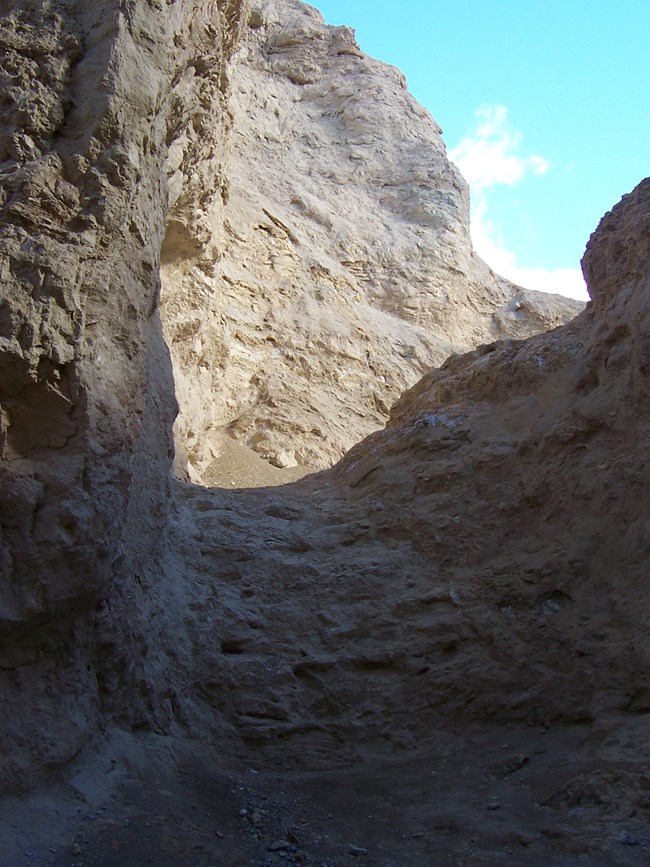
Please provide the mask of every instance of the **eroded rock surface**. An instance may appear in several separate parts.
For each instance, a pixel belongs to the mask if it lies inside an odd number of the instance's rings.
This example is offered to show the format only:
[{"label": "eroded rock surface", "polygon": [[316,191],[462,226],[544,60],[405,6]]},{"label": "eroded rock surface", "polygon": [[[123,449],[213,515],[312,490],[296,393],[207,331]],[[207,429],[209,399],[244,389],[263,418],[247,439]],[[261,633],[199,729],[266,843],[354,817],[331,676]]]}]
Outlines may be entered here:
[{"label": "eroded rock surface", "polygon": [[[318,11],[295,0],[267,0],[257,7],[232,70],[230,159],[224,169],[225,207],[209,214],[203,201],[217,182],[214,176],[175,203],[171,225],[175,244],[163,262],[163,321],[174,362],[181,414],[177,422],[177,442],[186,450],[194,479],[207,478],[224,432],[250,447],[275,466],[329,466],[362,437],[385,424],[390,405],[430,367],[442,363],[452,350],[466,350],[503,336],[522,337],[555,326],[577,314],[582,304],[520,289],[495,276],[471,250],[467,184],[447,158],[438,123],[409,95],[402,72],[362,54],[349,27],[327,27]],[[205,213],[214,241],[198,255],[181,228]],[[180,137],[170,150],[171,187],[176,183],[178,163],[190,175],[193,163]]]},{"label": "eroded rock surface", "polygon": [[[354,830],[356,843],[378,867],[399,863],[505,863],[589,865],[640,863],[648,847],[648,601],[644,585],[649,543],[646,518],[649,381],[647,343],[650,290],[649,179],[606,215],[588,247],[584,267],[597,301],[567,327],[523,341],[503,340],[449,361],[428,375],[395,405],[388,428],[359,443],[335,468],[286,487],[233,492],[175,483],[177,511],[170,547],[177,559],[174,603],[181,616],[167,619],[162,640],[178,690],[177,727],[195,743],[215,745],[216,760],[244,769],[235,777],[241,828],[216,845],[208,840],[211,817],[199,823],[205,848],[216,859],[232,842],[262,864],[288,816],[299,816],[298,852],[346,866],[356,857],[342,840]],[[215,778],[183,767],[182,785],[191,799],[216,787]],[[128,800],[126,809],[144,835],[160,816],[138,813]],[[88,843],[91,853],[106,845],[99,830]],[[226,807],[215,822],[237,821]],[[592,263],[607,261],[601,283]]]},{"label": "eroded rock surface", "polygon": [[[647,354],[649,273],[647,219],[650,182],[645,181],[604,218],[586,253],[585,270],[605,256],[608,290],[569,325],[524,341],[503,340],[450,360],[427,375],[394,406],[388,427],[361,442],[333,469],[284,489],[230,493],[183,485],[177,488],[182,504],[175,544],[188,575],[184,607],[198,612],[188,624],[197,673],[195,723],[245,760],[292,761],[318,767],[400,749],[423,750],[445,720],[517,722],[550,726],[645,712],[648,640],[644,575],[649,546],[645,515],[648,384]],[[608,255],[620,250],[619,268]]]},{"label": "eroded rock surface", "polygon": [[[450,360],[426,376],[394,406],[388,427],[361,442],[334,468],[285,488],[229,493],[190,486],[177,487],[182,504],[176,545],[187,571],[185,606],[198,612],[189,625],[196,669],[194,723],[244,761],[317,768],[433,749],[440,730],[473,722],[549,726],[594,724],[604,733],[634,725],[648,709],[648,602],[644,581],[650,542],[646,518],[649,381],[648,351],[650,282],[648,221],[650,181],[645,181],[606,216],[588,246],[584,270],[592,283],[590,264],[607,258],[607,297],[602,294],[575,321],[553,332],[523,341],[505,340]],[[620,250],[619,268],[608,255]]]},{"label": "eroded rock surface", "polygon": [[[236,38],[243,4],[207,2],[168,6],[136,2],[88,4],[71,0],[3,3],[1,20],[3,105],[0,149],[2,292],[0,306],[1,495],[0,632],[3,637],[0,702],[12,711],[2,716],[0,785],[25,785],[74,756],[96,726],[102,703],[118,686],[114,666],[110,682],[101,675],[102,662],[109,654],[134,692],[129,715],[132,721],[170,718],[168,687],[149,680],[147,641],[136,622],[150,610],[141,596],[160,571],[162,535],[168,517],[171,426],[176,410],[171,367],[158,316],[159,256],[167,215],[167,190],[163,180],[167,146],[184,124],[198,125],[200,98],[218,103],[212,114],[212,148],[223,137],[224,68]],[[123,591],[130,611],[104,640],[95,619],[103,609],[115,609]],[[196,59],[207,53],[211,62],[205,67]]]},{"label": "eroded rock surface", "polygon": [[[215,490],[170,479],[175,402],[170,363],[157,314],[160,255],[168,300],[168,328],[179,337],[183,292],[195,291],[199,326],[214,327],[208,311],[222,304],[225,328],[241,334],[210,345],[238,347],[246,363],[220,363],[233,396],[248,363],[270,396],[220,420],[246,441],[254,425],[287,406],[274,390],[286,348],[303,344],[310,315],[331,343],[341,329],[297,290],[299,274],[320,262],[321,291],[333,293],[352,323],[381,322],[360,362],[343,343],[322,357],[337,359],[331,372],[357,371],[356,399],[382,355],[374,339],[428,333],[426,295],[447,280],[458,256],[458,291],[469,303],[471,340],[498,330],[508,304],[515,322],[529,301],[486,276],[486,307],[473,306],[470,289],[486,269],[471,255],[461,221],[444,219],[466,207],[464,185],[445,160],[433,121],[412,104],[396,73],[359,55],[348,30],[326,30],[314,12],[289,3],[295,34],[277,23],[270,3],[251,16],[240,3],[82,3],[25,1],[3,6],[2,297],[0,312],[1,487],[0,684],[0,784],[4,790],[29,787],[76,761],[78,786],[88,742],[106,736],[103,764],[129,774],[130,744],[159,757],[147,780],[193,745],[208,776],[224,765],[289,773],[427,758],[443,766],[473,726],[492,726],[486,756],[474,749],[483,782],[466,782],[475,804],[490,792],[487,782],[524,769],[519,752],[498,761],[499,726],[525,741],[531,726],[552,727],[567,754],[574,746],[562,726],[580,728],[583,762],[551,780],[518,775],[499,795],[516,810],[520,785],[535,795],[531,815],[555,809],[589,825],[581,854],[629,826],[629,845],[645,846],[648,683],[647,492],[650,260],[650,181],[644,181],[605,217],[590,242],[583,264],[594,300],[577,319],[549,334],[491,342],[430,372],[395,404],[387,427],[358,444],[335,467],[284,488]],[[271,81],[281,102],[315,113],[324,92],[333,108],[319,126],[351,152],[368,147],[373,158],[356,160],[369,223],[411,202],[415,210],[376,247],[350,214],[354,173],[346,166],[333,199],[315,194],[334,167],[323,158],[301,166],[305,180],[297,192],[288,172],[266,176],[245,149],[256,128],[242,117],[267,117]],[[374,105],[337,92],[340,63],[384,79],[415,116],[412,150],[413,175],[404,163],[380,202],[373,145],[363,141]],[[250,335],[260,333],[253,297],[266,305],[270,336],[281,321],[297,342],[258,352]],[[288,136],[261,126],[277,166],[298,159]],[[440,307],[450,345],[462,342],[451,299]],[[344,419],[339,381],[331,385],[332,438]],[[401,256],[414,296],[389,282]],[[245,24],[252,30],[231,79],[227,70]],[[573,841],[550,827],[551,855]],[[195,389],[217,388],[208,360],[206,378]],[[315,394],[325,394],[325,372],[314,376]],[[434,234],[418,260],[408,252]],[[228,155],[239,128],[247,141]],[[258,89],[236,83],[259,74]],[[461,783],[474,772],[457,762]],[[332,225],[313,218],[318,204]],[[329,856],[315,837],[313,852]]]}]

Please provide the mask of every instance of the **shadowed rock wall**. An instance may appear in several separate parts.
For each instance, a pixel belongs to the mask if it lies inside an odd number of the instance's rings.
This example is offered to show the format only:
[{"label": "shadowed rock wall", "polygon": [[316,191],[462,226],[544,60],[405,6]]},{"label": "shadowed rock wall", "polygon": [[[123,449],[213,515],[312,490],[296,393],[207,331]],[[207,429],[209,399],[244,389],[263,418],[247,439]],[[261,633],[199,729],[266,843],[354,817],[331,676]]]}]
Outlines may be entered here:
[{"label": "shadowed rock wall", "polygon": [[428,374],[394,405],[388,427],[361,441],[333,468],[281,490],[230,492],[185,487],[186,521],[176,542],[187,571],[186,598],[198,615],[190,625],[199,726],[249,765],[328,767],[408,751],[411,756],[434,749],[440,733],[479,721],[544,726],[591,722],[603,737],[626,725],[643,725],[650,706],[650,600],[646,578],[650,549],[648,453],[650,393],[650,180],[645,180],[604,218],[589,243],[583,266],[595,301],[569,325],[526,340],[503,340],[452,358]]},{"label": "shadowed rock wall", "polygon": [[[267,78],[269,63],[283,88],[319,85],[302,49],[305,38],[318,42],[321,57],[359,58],[348,31],[327,31],[314,13],[289,3],[305,26],[294,39],[259,11],[250,19],[244,3],[81,2],[56,0],[3,6],[3,101],[0,342],[1,472],[0,681],[0,786],[29,786],[71,760],[97,729],[115,722],[132,731],[190,733],[208,741],[230,758],[323,766],[426,745],[441,720],[495,719],[555,723],[619,713],[647,713],[647,486],[649,181],[645,181],[603,220],[583,260],[594,301],[575,321],[549,334],[488,344],[431,372],[393,408],[389,425],[354,448],[334,469],[281,492],[226,493],[170,482],[171,428],[176,411],[171,366],[158,319],[159,267],[185,291],[206,265],[194,316],[216,305],[212,267],[239,268],[233,250],[246,248],[246,209],[241,237],[227,210],[239,195],[226,185],[230,131],[228,62],[248,21],[257,35],[252,56]],[[307,247],[322,229],[298,228],[265,204],[267,221],[258,224],[273,274],[302,267],[287,245]],[[464,202],[464,188],[437,144],[435,165]],[[356,123],[371,111],[353,101],[328,129]],[[405,304],[386,332],[418,319],[421,309]],[[366,288],[352,280],[360,318],[372,316]],[[377,315],[382,322],[403,299],[381,297]],[[494,323],[498,307],[473,319]],[[482,269],[465,246],[466,267]],[[243,277],[231,274],[235,302]]]},{"label": "shadowed rock wall", "polygon": [[[100,702],[119,684],[102,682],[102,658],[109,649],[93,621],[123,593],[129,596],[119,649],[123,682],[133,685],[132,722],[149,726],[152,717],[169,714],[162,701],[153,715],[147,681],[147,639],[138,636],[139,594],[157,579],[168,510],[168,473],[173,454],[171,427],[177,409],[170,362],[158,317],[159,255],[165,229],[168,194],[163,169],[169,143],[180,126],[198,122],[201,95],[222,100],[227,84],[224,67],[237,40],[241,2],[105,2],[90,4],[68,0],[25,0],[4,4],[1,22],[3,106],[0,148],[2,289],[0,312],[1,575],[0,580],[0,701],[10,712],[2,715],[0,786],[24,785],[75,755],[95,724]],[[207,52],[211,59],[206,67],[200,59]]]}]

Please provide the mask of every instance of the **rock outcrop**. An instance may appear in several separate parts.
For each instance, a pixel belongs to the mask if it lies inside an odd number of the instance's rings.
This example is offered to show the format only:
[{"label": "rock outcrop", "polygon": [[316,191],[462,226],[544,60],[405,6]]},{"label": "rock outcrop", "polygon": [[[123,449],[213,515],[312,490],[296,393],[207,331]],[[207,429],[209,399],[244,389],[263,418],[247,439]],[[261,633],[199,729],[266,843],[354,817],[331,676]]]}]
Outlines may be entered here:
[{"label": "rock outcrop", "polygon": [[583,267],[595,300],[575,321],[553,332],[520,341],[499,341],[449,361],[427,375],[395,404],[388,427],[359,443],[335,468],[286,488],[230,494],[185,486],[180,493],[187,505],[178,543],[189,572],[187,605],[200,612],[192,628],[199,702],[220,712],[199,711],[200,726],[244,760],[320,767],[405,750],[426,752],[451,724],[494,721],[547,727],[619,717],[621,726],[649,707],[648,662],[650,643],[645,572],[650,549],[646,512],[648,483],[646,460],[650,403],[650,183],[647,179],[604,218],[588,246]]},{"label": "rock outcrop", "polygon": [[[358,444],[336,467],[287,487],[245,492],[212,490],[171,479],[171,429],[176,409],[171,366],[158,314],[159,268],[162,262],[166,320],[182,396],[192,375],[199,398],[215,389],[227,408],[217,420],[196,408],[197,432],[222,425],[280,462],[278,431],[301,432],[279,387],[291,352],[306,382],[317,361],[297,351],[308,333],[325,335],[331,364],[313,372],[317,414],[331,419],[318,436],[330,450],[301,451],[300,459],[323,460],[343,444],[347,407],[383,407],[387,391],[369,388],[371,370],[397,388],[445,347],[427,335],[437,315],[450,345],[524,329],[532,297],[503,286],[471,253],[466,233],[466,189],[445,158],[434,122],[411,102],[396,73],[360,56],[348,30],[327,30],[315,13],[288,2],[286,27],[275,22],[272,3],[251,14],[238,0],[171,3],[107,0],[92,7],[74,0],[23,0],[3,6],[2,297],[0,310],[1,496],[0,673],[0,787],[29,787],[67,765],[101,729],[202,739],[223,762],[316,767],[367,760],[405,748],[426,752],[440,727],[482,720],[555,723],[648,713],[647,481],[650,261],[650,181],[645,181],[605,217],[589,244],[583,265],[595,300],[577,319],[549,334],[494,342],[450,359],[397,401],[387,427]],[[339,78],[345,66],[355,76],[368,69],[369,95],[384,80],[391,98],[414,114],[408,164],[372,149],[378,118],[372,101],[345,94]],[[282,117],[299,119],[298,98],[326,143],[337,137],[355,171],[304,150],[303,184],[289,181],[295,131],[272,130]],[[287,170],[264,174],[248,114],[270,142],[264,158]],[[332,308],[300,289],[302,271],[336,301]],[[228,73],[246,25],[248,59]],[[387,368],[381,340],[404,348]],[[219,311],[230,337],[211,342]],[[354,215],[352,191],[365,202],[363,227]],[[320,194],[329,171],[337,194]],[[272,110],[273,94],[293,111]],[[472,311],[461,327],[460,298]],[[364,352],[352,355],[357,326]],[[356,383],[342,400],[343,376]],[[213,379],[220,351],[223,384]],[[486,286],[480,306],[471,290]]]},{"label": "rock outcrop", "polygon": [[[74,756],[96,725],[102,702],[118,685],[102,681],[102,659],[110,654],[133,691],[132,723],[169,715],[169,700],[147,681],[147,640],[134,624],[150,610],[141,599],[160,571],[162,537],[169,510],[169,468],[172,458],[171,427],[176,411],[171,364],[158,319],[159,258],[168,212],[164,167],[169,145],[189,126],[198,136],[202,103],[211,103],[210,134],[194,147],[217,164],[225,128],[226,66],[247,12],[238,0],[168,4],[108,1],[92,5],[64,0],[11,0],[2,7],[2,139],[0,144],[2,293],[0,316],[1,573],[0,580],[0,632],[3,636],[0,693],[3,708],[0,786],[26,785]],[[130,611],[104,642],[96,619],[124,592]]]},{"label": "rock outcrop", "polygon": [[[197,252],[186,233],[198,214],[206,216],[205,196],[215,184],[215,176],[185,190],[173,209],[174,245],[164,250],[162,316],[174,363],[180,411],[176,441],[187,454],[193,478],[207,480],[224,432],[250,447],[275,466],[329,466],[361,438],[385,423],[390,405],[430,367],[442,363],[452,350],[465,351],[500,337],[523,337],[560,324],[578,313],[582,304],[520,289],[495,276],[471,250],[467,184],[447,158],[440,129],[430,114],[409,95],[402,72],[362,54],[349,27],[327,27],[318,11],[295,0],[267,0],[257,7],[232,70],[230,159],[219,178],[228,197],[224,207],[207,218],[213,242]],[[191,176],[196,160],[181,136],[171,147],[168,164],[171,191],[180,190],[179,167]]]}]

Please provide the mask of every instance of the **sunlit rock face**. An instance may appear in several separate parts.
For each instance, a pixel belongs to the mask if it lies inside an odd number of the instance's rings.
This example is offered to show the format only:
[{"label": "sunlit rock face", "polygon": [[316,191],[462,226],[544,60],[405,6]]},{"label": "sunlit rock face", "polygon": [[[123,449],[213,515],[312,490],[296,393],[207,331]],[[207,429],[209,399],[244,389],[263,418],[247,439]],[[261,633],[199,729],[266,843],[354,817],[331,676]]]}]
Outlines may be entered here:
[{"label": "sunlit rock face", "polygon": [[[362,54],[349,27],[327,27],[318,11],[295,0],[273,0],[257,5],[232,70],[230,158],[223,172],[188,188],[178,171],[193,164],[192,141],[180,136],[170,150],[168,170],[174,202],[170,241],[163,269],[163,321],[174,361],[181,414],[177,424],[177,442],[186,451],[194,478],[208,478],[224,432],[247,445],[275,466],[328,466],[366,434],[384,425],[391,403],[430,367],[441,363],[452,350],[467,350],[502,336],[522,337],[565,322],[582,308],[562,298],[524,291],[495,276],[471,249],[467,184],[447,158],[439,127],[428,111],[411,98],[401,71]],[[197,252],[185,230],[199,219],[205,222],[213,241]],[[219,185],[226,203],[215,210],[211,204]]]}]

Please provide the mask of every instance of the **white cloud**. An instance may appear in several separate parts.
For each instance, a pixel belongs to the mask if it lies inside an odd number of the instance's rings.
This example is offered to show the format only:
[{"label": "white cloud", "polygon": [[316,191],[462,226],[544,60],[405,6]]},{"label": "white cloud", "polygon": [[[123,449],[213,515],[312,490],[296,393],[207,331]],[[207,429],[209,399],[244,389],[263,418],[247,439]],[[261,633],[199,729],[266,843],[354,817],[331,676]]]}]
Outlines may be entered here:
[{"label": "white cloud", "polygon": [[566,268],[550,270],[541,268],[526,268],[518,265],[516,255],[505,247],[498,234],[497,230],[487,216],[485,199],[478,201],[472,208],[471,233],[475,250],[494,271],[515,283],[529,289],[559,294],[582,301],[590,300],[582,274],[579,269]]},{"label": "white cloud", "polygon": [[457,147],[450,150],[449,155],[470,185],[472,196],[471,230],[474,246],[479,255],[498,273],[518,284],[528,288],[557,293],[587,301],[588,296],[581,272],[577,269],[558,269],[526,268],[518,264],[516,255],[505,246],[488,215],[489,189],[497,185],[515,186],[528,174],[543,175],[550,169],[549,161],[538,155],[526,155],[522,148],[523,135],[508,122],[508,109],[504,106],[483,106],[476,111],[477,127],[474,135],[463,138]]},{"label": "white cloud", "polygon": [[529,170],[536,175],[546,174],[550,166],[547,160],[537,155],[525,156],[520,153],[523,135],[511,126],[507,117],[508,111],[505,106],[483,106],[476,111],[478,125],[474,137],[464,137],[457,147],[452,149],[449,154],[451,159],[459,168],[471,187],[473,191],[481,191],[497,184],[512,186],[520,181]]}]

